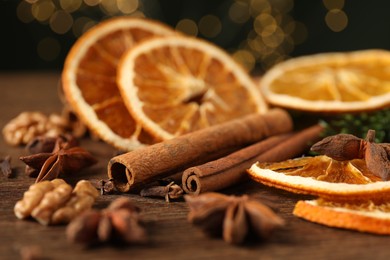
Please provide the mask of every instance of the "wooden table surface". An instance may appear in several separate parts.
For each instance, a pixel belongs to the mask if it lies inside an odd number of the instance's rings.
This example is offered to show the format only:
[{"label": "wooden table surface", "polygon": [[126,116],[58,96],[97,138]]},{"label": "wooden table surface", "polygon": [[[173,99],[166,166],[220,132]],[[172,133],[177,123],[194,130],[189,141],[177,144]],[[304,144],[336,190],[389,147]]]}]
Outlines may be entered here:
[{"label": "wooden table surface", "polygon": [[[15,177],[9,179],[1,175],[0,188],[0,259],[20,259],[20,249],[32,246],[41,247],[43,259],[135,259],[292,259],[388,259],[390,255],[390,237],[367,234],[352,231],[330,228],[302,220],[291,214],[296,201],[305,197],[270,188],[251,182],[223,191],[227,194],[252,194],[260,197],[268,204],[273,205],[277,213],[286,221],[286,225],[266,241],[260,241],[239,246],[232,246],[220,239],[207,237],[199,230],[186,221],[188,209],[184,201],[179,201],[168,203],[161,199],[143,198],[135,194],[122,194],[106,195],[99,197],[95,205],[96,208],[104,208],[113,200],[120,196],[129,196],[141,209],[150,241],[147,245],[119,247],[109,244],[91,248],[85,248],[67,242],[65,235],[65,226],[43,226],[31,220],[23,221],[16,218],[13,212],[13,207],[34,180],[24,174],[24,164],[17,158],[26,154],[23,147],[12,147],[6,144],[1,136],[0,141],[0,158],[11,154]],[[60,74],[55,72],[15,73],[0,73],[0,127],[2,128],[8,121],[24,111],[40,111],[47,114],[61,111],[62,104],[57,94],[57,90]],[[81,141],[81,145],[95,155],[100,160],[98,164],[76,176],[63,176],[70,182],[81,179],[107,178],[107,163],[116,150],[102,142],[86,138]]]}]

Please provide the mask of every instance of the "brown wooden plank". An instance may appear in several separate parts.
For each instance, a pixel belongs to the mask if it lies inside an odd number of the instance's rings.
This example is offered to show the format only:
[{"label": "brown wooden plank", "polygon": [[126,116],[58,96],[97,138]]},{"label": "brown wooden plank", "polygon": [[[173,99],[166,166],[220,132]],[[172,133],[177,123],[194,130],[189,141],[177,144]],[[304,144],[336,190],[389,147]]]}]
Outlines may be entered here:
[{"label": "brown wooden plank", "polygon": [[[36,245],[40,246],[46,259],[163,259],[215,259],[220,258],[233,259],[387,259],[390,255],[390,237],[359,233],[352,231],[329,228],[296,218],[291,213],[296,201],[305,197],[273,189],[251,182],[229,189],[224,193],[233,194],[242,194],[246,193],[261,197],[265,203],[271,205],[288,224],[282,229],[278,231],[267,241],[252,243],[241,246],[231,246],[217,238],[209,238],[186,221],[188,209],[183,201],[167,203],[163,200],[139,197],[133,194],[107,195],[98,198],[95,208],[104,208],[113,200],[119,196],[130,196],[141,209],[146,228],[150,236],[150,244],[139,246],[116,247],[110,244],[88,249],[67,243],[65,235],[65,226],[45,227],[33,221],[23,221],[16,219],[13,213],[14,204],[35,180],[24,175],[24,165],[17,158],[25,153],[22,147],[12,147],[4,143],[4,139],[0,137],[0,156],[11,155],[16,177],[9,179],[0,175],[0,259],[20,259],[19,249],[24,246]],[[49,73],[26,73],[0,74],[0,88],[2,92],[0,104],[0,124],[1,128],[12,118],[24,111],[60,112],[62,104],[56,92],[60,74],[47,72]],[[108,161],[116,150],[102,142],[84,138],[81,145],[92,152],[99,160],[98,164],[76,176],[68,176],[64,179],[74,183],[77,179],[106,178]]]}]

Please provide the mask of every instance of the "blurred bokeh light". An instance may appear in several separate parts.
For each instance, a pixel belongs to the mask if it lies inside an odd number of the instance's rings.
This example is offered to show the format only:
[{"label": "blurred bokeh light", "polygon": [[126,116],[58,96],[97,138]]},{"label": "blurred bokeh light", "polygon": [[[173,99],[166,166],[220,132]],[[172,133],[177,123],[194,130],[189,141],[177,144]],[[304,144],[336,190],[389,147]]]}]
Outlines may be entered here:
[{"label": "blurred bokeh light", "polygon": [[[288,0],[178,0],[21,0],[3,3],[12,14],[5,13],[8,17],[15,16],[20,24],[24,24],[23,31],[12,33],[17,37],[14,41],[26,39],[22,34],[28,32],[33,46],[25,47],[33,51],[38,59],[34,64],[38,67],[61,69],[64,58],[74,42],[87,30],[101,21],[114,16],[130,16],[145,17],[162,21],[177,30],[189,35],[205,39],[218,45],[227,51],[249,71],[264,71],[275,64],[290,57],[323,50],[338,51],[348,48],[339,41],[337,46],[337,40],[357,32],[357,28],[361,23],[357,24],[356,14],[362,11],[364,15],[374,16],[359,3],[354,4],[343,0],[326,0],[318,1],[304,0],[298,1]],[[357,12],[348,11],[348,7],[361,7]],[[17,58],[28,50],[16,50]],[[13,47],[23,46],[23,42],[16,42]],[[377,10],[384,7],[369,5]],[[3,18],[3,26],[6,26],[6,18]],[[360,46],[351,45],[352,50]]]}]

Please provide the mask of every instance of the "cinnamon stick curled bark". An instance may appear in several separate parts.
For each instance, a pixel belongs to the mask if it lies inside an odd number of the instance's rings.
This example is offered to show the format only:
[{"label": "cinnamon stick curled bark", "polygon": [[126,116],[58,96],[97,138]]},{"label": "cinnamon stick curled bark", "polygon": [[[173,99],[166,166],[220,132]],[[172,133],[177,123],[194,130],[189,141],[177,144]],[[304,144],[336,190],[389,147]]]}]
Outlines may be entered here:
[{"label": "cinnamon stick curled bark", "polygon": [[246,116],[246,117],[206,128],[149,146],[132,151],[112,158],[108,164],[108,177],[113,180],[114,185],[119,192],[128,192],[132,189],[138,188],[157,179],[163,178],[192,166],[217,158],[223,151],[248,145],[268,137],[292,131],[293,127],[293,123],[291,117],[285,110],[279,109],[273,109],[264,114],[255,114]]},{"label": "cinnamon stick curled bark", "polygon": [[204,192],[217,191],[241,182],[247,178],[246,171],[252,164],[258,161],[265,162],[270,162],[281,161],[292,158],[301,154],[308,149],[310,145],[319,140],[323,127],[319,125],[315,125],[294,134],[290,133],[271,137],[235,152],[219,159],[186,169],[183,173],[182,178],[182,187],[185,192],[190,194],[197,195]]}]

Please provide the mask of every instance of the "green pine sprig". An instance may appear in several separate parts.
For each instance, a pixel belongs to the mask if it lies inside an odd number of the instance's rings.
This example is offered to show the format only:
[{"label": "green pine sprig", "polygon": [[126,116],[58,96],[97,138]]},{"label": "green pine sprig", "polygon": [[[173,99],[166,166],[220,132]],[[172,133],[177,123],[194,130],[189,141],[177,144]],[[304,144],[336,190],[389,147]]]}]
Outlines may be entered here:
[{"label": "green pine sprig", "polygon": [[367,112],[356,114],[345,114],[332,119],[328,121],[324,120],[321,120],[321,124],[325,125],[324,136],[328,136],[343,133],[353,134],[354,135],[361,138],[365,138],[368,130],[372,129],[375,130],[376,134],[375,142],[390,142],[390,109],[384,109],[379,111],[371,112]]}]

